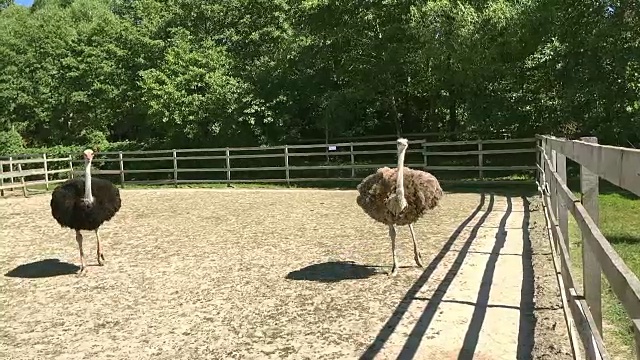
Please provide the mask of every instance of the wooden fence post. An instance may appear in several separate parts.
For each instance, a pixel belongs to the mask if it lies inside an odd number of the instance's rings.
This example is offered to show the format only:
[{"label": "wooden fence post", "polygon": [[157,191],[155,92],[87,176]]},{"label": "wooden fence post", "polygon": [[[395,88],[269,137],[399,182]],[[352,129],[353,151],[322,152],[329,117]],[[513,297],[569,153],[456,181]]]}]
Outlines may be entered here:
[{"label": "wooden fence post", "polygon": [[543,185],[544,187],[544,176],[543,178],[544,161],[542,149],[544,148],[544,139],[542,138],[537,140],[536,141],[536,161],[538,166],[537,173],[537,177],[538,183],[542,189]]},{"label": "wooden fence post", "polygon": [[[565,243],[566,248],[570,250],[570,244],[568,222],[568,208],[562,197],[558,197],[558,224]],[[564,185],[568,184],[567,183],[566,157],[563,153],[556,153],[556,164],[557,172]]]},{"label": "wooden fence post", "polygon": [[3,179],[4,168],[3,170],[4,162],[2,161],[0,161],[0,196],[4,197],[5,196],[4,187],[4,177]]},{"label": "wooden fence post", "polygon": [[543,185],[546,190],[549,191],[549,188],[548,183],[549,179],[547,177],[547,164],[545,160],[545,156],[550,156],[547,148],[547,142],[546,138],[544,139],[543,139],[541,144],[542,148],[540,160],[542,164],[543,171],[542,173],[544,177],[543,180]]},{"label": "wooden fence post", "polygon": [[483,180],[483,162],[484,164],[483,157],[483,147],[482,140],[478,140],[478,152],[479,150],[478,157],[479,175],[479,179],[482,180]]},{"label": "wooden fence post", "polygon": [[45,185],[47,192],[49,189],[49,183],[48,168],[47,157],[46,153],[43,153],[43,164],[45,180]]},{"label": "wooden fence post", "polygon": [[[551,193],[550,174],[550,170],[552,170],[548,167],[551,165],[547,163],[546,159],[543,159],[544,168],[545,172],[545,182],[546,190],[551,197]],[[545,138],[544,145],[544,156],[550,160],[551,158],[551,153],[548,142]]]},{"label": "wooden fence post", "polygon": [[[9,171],[11,174],[14,170],[13,163],[13,159],[11,155],[9,158]],[[13,185],[15,180],[13,176],[9,177],[11,185]],[[11,188],[11,191],[13,191],[13,188]]]},{"label": "wooden fence post", "polygon": [[[551,162],[552,157],[548,142],[547,143],[546,138],[543,142],[543,147],[542,160],[544,172],[544,181],[542,185],[545,192],[545,196],[549,196],[549,206],[551,207],[550,211],[554,213],[553,207],[555,194],[553,185],[554,181],[554,178],[552,173],[553,169],[552,164],[547,163],[546,158]],[[561,249],[560,244],[556,241],[554,241],[554,245],[557,250],[558,248],[558,262],[562,259]]]},{"label": "wooden fence post", "polygon": [[425,140],[422,144],[422,146],[423,152],[422,150],[423,156],[423,166],[425,171],[427,171],[428,162],[427,155],[427,147],[426,138]]},{"label": "wooden fence post", "polygon": [[69,179],[73,179],[74,177],[73,159],[73,156],[71,155],[69,155],[69,167],[70,165],[69,172]]},{"label": "wooden fence post", "polygon": [[551,200],[552,208],[553,213],[556,219],[558,218],[558,199],[557,184],[555,180],[555,176],[553,176],[553,172],[557,172],[556,159],[557,154],[555,150],[551,150],[550,156],[551,168],[552,172],[548,180],[550,183]]},{"label": "wooden fence post", "polygon": [[227,183],[227,187],[231,187],[231,176],[230,157],[230,150],[227,146],[227,148],[225,148],[225,159],[226,173]]},{"label": "wooden fence post", "polygon": [[173,161],[173,173],[174,187],[177,188],[178,186],[178,172],[177,157],[177,153],[175,149],[174,148],[172,153]]},{"label": "wooden fence post", "polygon": [[539,183],[543,191],[545,190],[546,182],[546,177],[545,166],[546,164],[544,158],[546,147],[545,139],[543,137],[540,142],[540,149],[538,149],[539,153],[540,173],[540,179]]},{"label": "wooden fence post", "polygon": [[[590,248],[585,234],[582,234],[583,277],[583,286],[584,296],[592,314],[598,330],[602,333],[602,314],[601,291],[602,281],[601,277],[602,271],[600,264]],[[580,174],[581,196],[581,202],[596,225],[599,225],[599,206],[598,202],[599,192],[599,177],[584,166],[581,166]],[[596,137],[582,137],[580,140],[585,142],[597,144],[598,141]]]},{"label": "wooden fence post", "polygon": [[120,151],[118,152],[119,160],[119,164],[120,178],[121,188],[124,188],[125,186],[125,179],[124,168],[123,155],[122,151]]},{"label": "wooden fence post", "polygon": [[[26,197],[27,197],[27,193],[26,184],[24,178],[24,176],[20,176],[21,186],[22,184],[23,196]],[[18,163],[18,172],[21,173],[22,173],[22,168],[21,163]]]},{"label": "wooden fence post", "polygon": [[284,152],[285,163],[285,167],[286,179],[287,187],[290,187],[290,177],[289,160],[289,156],[288,145],[285,145]]},{"label": "wooden fence post", "polygon": [[[568,221],[568,206],[565,202],[564,197],[558,196],[561,190],[557,189],[562,185],[567,185],[566,156],[562,153],[556,152],[556,160],[555,164],[556,170],[561,182],[560,184],[556,183],[557,209],[557,218],[559,229],[564,241],[565,248],[570,252],[570,243]],[[562,267],[561,272],[562,279],[567,279],[571,274],[566,272],[564,267]],[[569,301],[575,301],[575,299],[569,299]]]},{"label": "wooden fence post", "polygon": [[640,360],[640,319],[632,319],[634,332],[635,345],[636,359]]},{"label": "wooden fence post", "polygon": [[350,155],[351,173],[351,177],[352,179],[355,178],[355,156],[353,152],[353,143],[350,143]]}]

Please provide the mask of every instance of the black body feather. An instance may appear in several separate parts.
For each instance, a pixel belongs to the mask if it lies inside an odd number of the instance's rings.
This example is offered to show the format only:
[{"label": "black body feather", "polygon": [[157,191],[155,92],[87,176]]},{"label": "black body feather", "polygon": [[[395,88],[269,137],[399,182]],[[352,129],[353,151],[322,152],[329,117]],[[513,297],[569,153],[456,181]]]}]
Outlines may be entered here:
[{"label": "black body feather", "polygon": [[92,195],[94,199],[93,203],[87,205],[83,202],[85,182],[85,178],[77,178],[71,179],[63,183],[53,191],[50,204],[52,215],[61,226],[77,230],[97,230],[105,221],[109,221],[119,210],[121,206],[121,201],[119,191],[112,183],[106,180],[92,177],[91,181]]}]

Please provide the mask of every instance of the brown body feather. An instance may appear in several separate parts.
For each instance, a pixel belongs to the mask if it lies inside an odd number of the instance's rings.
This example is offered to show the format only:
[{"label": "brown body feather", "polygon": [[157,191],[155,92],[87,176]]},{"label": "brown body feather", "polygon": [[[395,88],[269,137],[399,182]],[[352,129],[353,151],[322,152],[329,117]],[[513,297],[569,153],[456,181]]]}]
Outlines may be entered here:
[{"label": "brown body feather", "polygon": [[436,177],[426,171],[415,170],[405,167],[403,172],[405,195],[408,206],[398,214],[394,214],[387,205],[390,198],[395,195],[398,172],[396,168],[383,167],[365,178],[357,187],[359,194],[356,200],[358,205],[373,219],[387,225],[408,225],[414,223],[427,211],[436,207],[444,194]]}]

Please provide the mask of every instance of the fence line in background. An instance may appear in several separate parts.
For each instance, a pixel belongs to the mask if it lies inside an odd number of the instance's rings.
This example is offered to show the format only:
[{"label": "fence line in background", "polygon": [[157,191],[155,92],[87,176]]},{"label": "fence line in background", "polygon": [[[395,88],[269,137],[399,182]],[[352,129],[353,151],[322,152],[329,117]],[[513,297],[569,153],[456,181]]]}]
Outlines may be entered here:
[{"label": "fence line in background", "polygon": [[[599,229],[598,186],[601,177],[640,196],[640,150],[609,146],[597,145],[597,138],[589,137],[574,141],[547,136],[538,136],[538,183],[544,202],[545,213],[552,239],[552,248],[568,326],[575,358],[581,358],[583,354],[579,351],[578,336],[581,341],[587,359],[610,359],[604,346],[602,334],[602,309],[601,274],[606,277],[614,293],[625,309],[634,326],[637,358],[640,359],[640,281],[620,257]],[[574,281],[572,274],[568,220],[569,213],[574,217],[582,235],[583,271],[583,282],[580,289]],[[581,198],[577,199],[567,185],[566,161],[568,157],[580,165]]]},{"label": "fence line in background", "polygon": [[[65,182],[67,178],[63,179],[51,180],[50,176],[55,174],[64,173],[69,173],[68,178],[72,177],[73,173],[72,156],[61,158],[47,158],[46,154],[42,154],[41,158],[21,159],[15,160],[10,157],[8,164],[8,172],[4,170],[4,161],[0,161],[0,196],[5,196],[5,190],[13,190],[21,187],[24,196],[27,196],[27,187],[43,185],[49,191],[50,185]],[[48,165],[59,162],[64,162],[70,165],[68,169],[50,170]],[[42,164],[42,168],[23,170],[21,166],[25,164]],[[44,180],[36,180],[26,181],[25,177],[44,176]],[[18,182],[14,181],[17,177],[21,180]]]},{"label": "fence line in background", "polygon": [[[357,163],[358,158],[371,155],[396,155],[396,141],[370,141],[329,144],[286,145],[267,147],[252,147],[135,151],[99,152],[94,160],[93,174],[118,175],[122,188],[127,184],[172,184],[176,186],[183,183],[285,183],[321,181],[344,181],[358,180],[356,172],[363,169],[374,170],[384,166],[395,167],[396,163]],[[411,141],[406,157],[415,156],[414,160],[407,163],[409,167],[431,171],[476,171],[479,178],[484,180],[486,172],[495,171],[527,171],[536,169],[535,165],[496,166],[486,165],[486,155],[494,155],[536,153],[535,138],[505,139],[441,142]],[[8,158],[0,161],[0,191],[22,187],[26,195],[26,187],[44,184],[46,188],[65,179],[52,180],[51,174],[69,173],[68,178],[81,173],[75,164],[80,165],[82,160],[74,160],[72,156],[61,158],[48,158],[46,154],[41,154],[36,157],[25,159]],[[477,165],[465,165],[439,166],[429,165],[428,158],[435,156],[453,157],[458,156],[477,157]],[[295,176],[304,170],[350,170],[350,176],[340,177],[313,177]],[[242,159],[278,159],[282,159],[281,164],[268,166],[254,167],[233,166],[235,161]],[[272,171],[281,172],[282,177],[262,179],[234,177],[233,173]],[[341,160],[333,164],[326,162],[322,165],[292,165],[290,161],[303,158],[308,159],[322,157]],[[225,160],[219,167],[180,167],[181,163],[200,160]],[[172,163],[163,167],[143,169],[127,169],[127,162],[155,162]],[[154,173],[166,174],[166,179],[148,180],[127,180],[126,175],[147,174]],[[227,176],[220,178],[190,179],[183,177],[187,173],[223,173]],[[471,146],[477,149],[461,151],[435,151],[431,149],[437,146]],[[492,144],[524,144],[521,148],[491,150],[482,146]],[[114,163],[118,163],[118,169],[96,169],[95,163]],[[38,164],[38,168],[15,171],[15,166],[22,164]],[[50,170],[52,163],[64,162],[69,164],[64,169]],[[27,177],[44,177],[44,179],[25,181]],[[3,170],[7,166],[8,172]],[[14,179],[20,179],[19,183]]]}]

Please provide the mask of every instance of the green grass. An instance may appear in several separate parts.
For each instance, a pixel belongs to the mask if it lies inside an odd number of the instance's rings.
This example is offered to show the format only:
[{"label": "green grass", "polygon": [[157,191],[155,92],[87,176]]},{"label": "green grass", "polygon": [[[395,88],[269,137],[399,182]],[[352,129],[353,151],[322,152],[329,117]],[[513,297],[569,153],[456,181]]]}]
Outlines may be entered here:
[{"label": "green grass", "polygon": [[[600,222],[599,227],[604,235],[627,265],[636,275],[640,275],[640,199],[627,193],[618,193],[604,190],[599,197]],[[629,317],[611,289],[605,278],[603,277],[602,295],[603,313],[603,334],[605,345],[612,356],[619,356],[623,358],[634,358],[633,331]],[[581,233],[574,219],[570,217],[570,234],[571,254],[575,280],[578,284],[582,282],[582,258]]]}]

